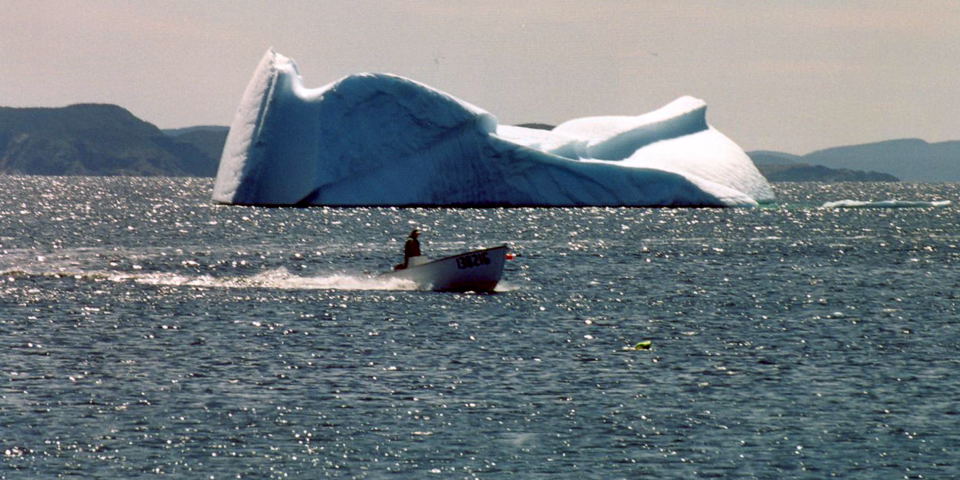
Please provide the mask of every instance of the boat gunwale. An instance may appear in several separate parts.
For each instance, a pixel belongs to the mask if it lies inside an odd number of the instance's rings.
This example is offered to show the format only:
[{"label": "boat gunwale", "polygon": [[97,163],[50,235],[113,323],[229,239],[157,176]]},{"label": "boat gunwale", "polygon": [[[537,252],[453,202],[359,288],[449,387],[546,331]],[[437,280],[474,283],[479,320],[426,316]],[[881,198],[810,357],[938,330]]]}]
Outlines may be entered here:
[{"label": "boat gunwale", "polygon": [[409,267],[405,269],[395,271],[393,272],[398,272],[422,267],[436,263],[441,262],[463,256],[473,254],[500,249],[504,249],[509,250],[509,247],[506,243],[499,246],[467,251],[457,254],[451,255],[433,260],[424,263]]}]

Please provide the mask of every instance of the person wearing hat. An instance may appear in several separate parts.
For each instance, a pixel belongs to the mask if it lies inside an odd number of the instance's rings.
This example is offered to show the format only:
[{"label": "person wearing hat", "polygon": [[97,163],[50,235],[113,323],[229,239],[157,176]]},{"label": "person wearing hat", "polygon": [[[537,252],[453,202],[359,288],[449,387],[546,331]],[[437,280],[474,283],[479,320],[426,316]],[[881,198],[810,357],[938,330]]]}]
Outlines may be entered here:
[{"label": "person wearing hat", "polygon": [[412,257],[421,256],[420,244],[418,240],[419,233],[419,229],[413,229],[406,240],[404,246],[404,263],[394,268],[397,269],[406,269],[409,265],[409,259]]}]

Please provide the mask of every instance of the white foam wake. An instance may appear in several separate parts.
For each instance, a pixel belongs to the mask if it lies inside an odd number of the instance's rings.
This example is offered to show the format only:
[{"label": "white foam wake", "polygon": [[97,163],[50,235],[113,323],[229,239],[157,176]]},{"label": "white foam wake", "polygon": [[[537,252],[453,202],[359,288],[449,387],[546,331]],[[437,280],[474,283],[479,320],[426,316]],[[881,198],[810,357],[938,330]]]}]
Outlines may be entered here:
[{"label": "white foam wake", "polygon": [[417,285],[405,279],[373,277],[360,274],[337,273],[329,275],[303,277],[296,275],[281,267],[277,269],[267,271],[248,277],[217,277],[206,275],[187,275],[172,273],[132,273],[112,274],[107,277],[111,280],[120,282],[131,281],[145,285],[206,287],[211,288],[261,288],[295,290],[417,290]]}]

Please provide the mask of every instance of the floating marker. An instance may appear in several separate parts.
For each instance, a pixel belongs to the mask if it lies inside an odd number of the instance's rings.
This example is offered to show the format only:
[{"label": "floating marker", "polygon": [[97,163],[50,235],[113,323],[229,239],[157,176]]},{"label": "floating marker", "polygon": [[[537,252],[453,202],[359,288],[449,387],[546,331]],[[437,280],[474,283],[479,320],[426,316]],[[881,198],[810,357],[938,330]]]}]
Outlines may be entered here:
[{"label": "floating marker", "polygon": [[650,340],[646,340],[638,343],[634,346],[634,350],[648,350],[652,348],[652,341]]}]

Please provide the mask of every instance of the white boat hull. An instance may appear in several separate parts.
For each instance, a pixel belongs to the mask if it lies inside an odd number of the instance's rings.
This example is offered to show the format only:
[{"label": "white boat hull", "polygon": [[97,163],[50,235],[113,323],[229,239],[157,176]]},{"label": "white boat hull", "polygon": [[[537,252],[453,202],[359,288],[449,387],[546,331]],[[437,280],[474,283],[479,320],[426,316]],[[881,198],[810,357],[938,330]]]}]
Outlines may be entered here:
[{"label": "white boat hull", "polygon": [[437,291],[449,291],[462,292],[466,291],[491,292],[500,281],[509,247],[504,245],[491,248],[467,252],[431,261],[424,258],[412,258],[408,268],[385,273],[381,276],[411,280],[421,288]]}]

